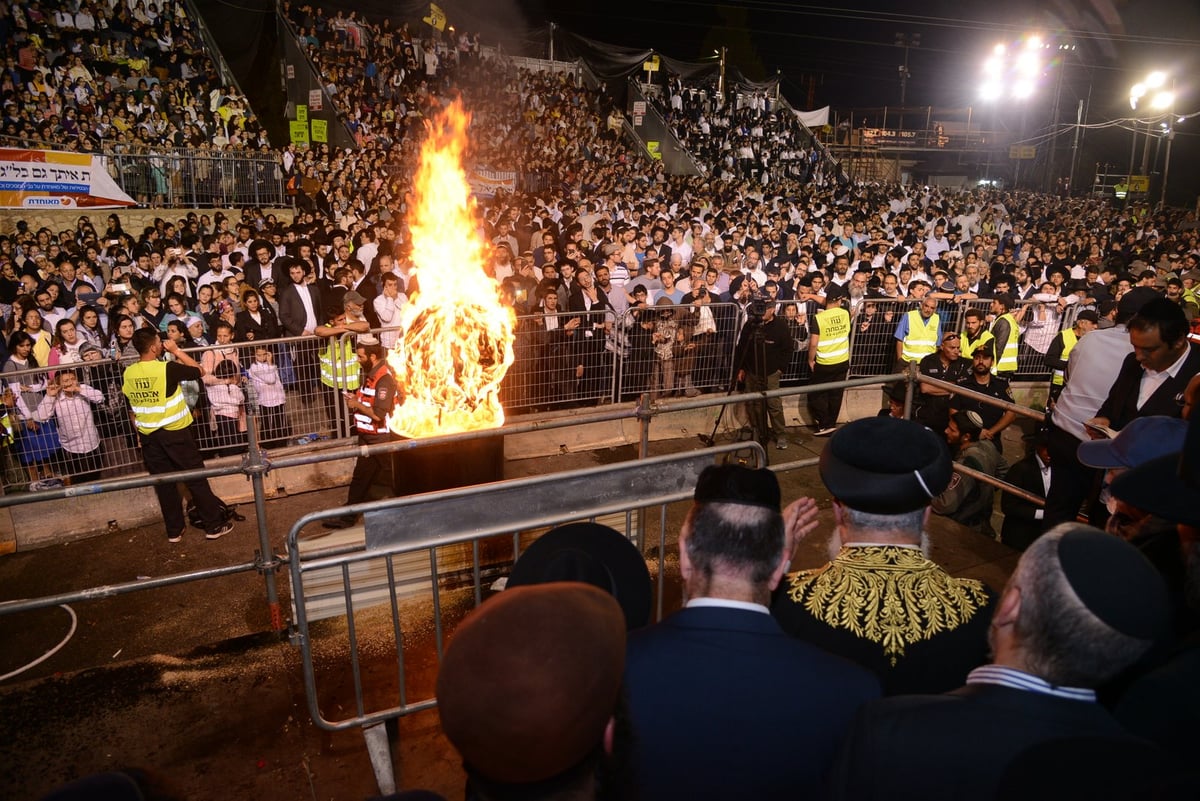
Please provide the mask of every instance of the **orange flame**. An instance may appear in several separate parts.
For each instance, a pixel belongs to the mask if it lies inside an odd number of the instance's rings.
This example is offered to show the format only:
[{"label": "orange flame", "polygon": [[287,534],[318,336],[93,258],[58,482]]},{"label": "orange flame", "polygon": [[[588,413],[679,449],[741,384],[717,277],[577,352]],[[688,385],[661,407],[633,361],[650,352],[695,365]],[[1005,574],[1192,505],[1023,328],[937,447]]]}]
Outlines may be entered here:
[{"label": "orange flame", "polygon": [[389,415],[388,426],[395,433],[412,438],[497,427],[504,423],[504,413],[498,397],[500,384],[513,360],[515,312],[500,302],[499,284],[485,272],[484,265],[491,246],[482,238],[462,159],[467,143],[468,116],[458,99],[433,121],[426,123],[429,135],[423,147],[414,183],[414,203],[409,219],[418,291],[404,308],[402,318],[404,334],[387,357],[407,398]]}]

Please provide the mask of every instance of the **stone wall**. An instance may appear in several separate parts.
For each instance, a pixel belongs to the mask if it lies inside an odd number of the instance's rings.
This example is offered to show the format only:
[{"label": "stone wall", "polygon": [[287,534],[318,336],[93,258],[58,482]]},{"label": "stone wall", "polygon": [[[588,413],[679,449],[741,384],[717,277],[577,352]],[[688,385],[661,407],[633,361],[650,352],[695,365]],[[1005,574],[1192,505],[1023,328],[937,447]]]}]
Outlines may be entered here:
[{"label": "stone wall", "polygon": [[[124,230],[136,236],[146,227],[153,225],[155,219],[160,217],[171,222],[184,218],[190,213],[213,215],[221,211],[228,217],[240,219],[241,209],[137,208],[122,209],[84,209],[62,210],[22,209],[0,209],[0,234],[10,234],[15,232],[17,222],[24,219],[34,231],[44,226],[57,233],[62,230],[74,230],[78,218],[87,215],[99,234],[103,233],[106,219],[111,212],[118,214]],[[276,215],[281,221],[290,223],[295,210],[288,208],[266,208],[264,213]]]}]

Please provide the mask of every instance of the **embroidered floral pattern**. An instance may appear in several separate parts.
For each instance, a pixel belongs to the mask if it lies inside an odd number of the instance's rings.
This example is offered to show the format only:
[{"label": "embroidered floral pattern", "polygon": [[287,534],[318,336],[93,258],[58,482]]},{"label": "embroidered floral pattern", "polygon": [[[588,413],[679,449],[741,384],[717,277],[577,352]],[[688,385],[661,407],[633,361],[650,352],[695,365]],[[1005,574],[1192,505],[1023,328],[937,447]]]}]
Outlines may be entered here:
[{"label": "embroidered floral pattern", "polygon": [[940,632],[953,630],[967,622],[987,604],[988,596],[983,584],[977,580],[952,578],[917,549],[889,546],[844,547],[834,560],[822,568],[789,575],[788,596],[815,618],[835,628],[847,630],[856,636],[881,644],[893,667],[905,653],[906,646],[931,638]]}]

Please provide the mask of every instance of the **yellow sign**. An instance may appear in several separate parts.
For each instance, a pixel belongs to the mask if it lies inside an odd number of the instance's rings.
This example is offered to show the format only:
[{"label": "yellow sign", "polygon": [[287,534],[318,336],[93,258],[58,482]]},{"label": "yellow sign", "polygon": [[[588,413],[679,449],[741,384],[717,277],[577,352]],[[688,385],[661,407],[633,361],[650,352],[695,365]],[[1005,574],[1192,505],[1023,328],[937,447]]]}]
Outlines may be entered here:
[{"label": "yellow sign", "polygon": [[307,146],[309,142],[308,124],[306,122],[294,121],[289,121],[289,127],[290,141],[298,145]]},{"label": "yellow sign", "polygon": [[430,3],[430,12],[428,16],[423,18],[423,22],[443,32],[446,27],[446,16],[442,9],[434,3]]},{"label": "yellow sign", "polygon": [[305,105],[296,105],[296,122],[308,123],[308,107]]},{"label": "yellow sign", "polygon": [[1128,186],[1130,192],[1145,193],[1149,192],[1150,186],[1150,177],[1145,175],[1133,175],[1129,177]]},{"label": "yellow sign", "polygon": [[1010,145],[1009,155],[1010,159],[1028,160],[1036,159],[1036,146]]},{"label": "yellow sign", "polygon": [[328,142],[328,136],[327,121],[320,119],[311,119],[311,138],[313,142],[319,142],[323,143]]},{"label": "yellow sign", "polygon": [[647,151],[652,158],[656,160],[662,160],[662,154],[660,148],[660,142],[651,140],[646,142]]},{"label": "yellow sign", "polygon": [[643,70],[649,72],[657,72],[660,68],[660,58],[658,55],[654,55],[643,63]]}]

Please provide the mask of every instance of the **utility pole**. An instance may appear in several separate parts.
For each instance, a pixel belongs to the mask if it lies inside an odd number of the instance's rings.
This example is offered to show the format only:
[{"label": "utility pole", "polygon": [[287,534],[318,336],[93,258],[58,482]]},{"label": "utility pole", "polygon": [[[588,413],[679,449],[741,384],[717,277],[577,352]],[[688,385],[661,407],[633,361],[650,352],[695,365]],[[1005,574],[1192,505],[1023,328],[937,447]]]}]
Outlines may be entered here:
[{"label": "utility pole", "polygon": [[551,22],[549,24],[549,60],[553,62],[554,60],[554,37],[555,23]]},{"label": "utility pole", "polygon": [[909,68],[909,50],[920,46],[921,35],[917,33],[910,34],[897,32],[895,36],[895,45],[903,49],[904,53],[903,64],[898,66],[898,71],[900,82],[900,116],[899,129],[903,131],[903,116],[906,99],[906,92],[907,82],[911,75]]},{"label": "utility pole", "polygon": [[1078,103],[1077,116],[1073,142],[1069,175],[1068,182],[1068,196],[1072,195],[1074,191],[1074,183],[1080,137],[1082,127],[1084,110],[1084,102],[1081,98]]},{"label": "utility pole", "polygon": [[718,93],[724,99],[725,89],[726,59],[727,48],[723,45],[720,50],[719,69],[719,74]]}]

